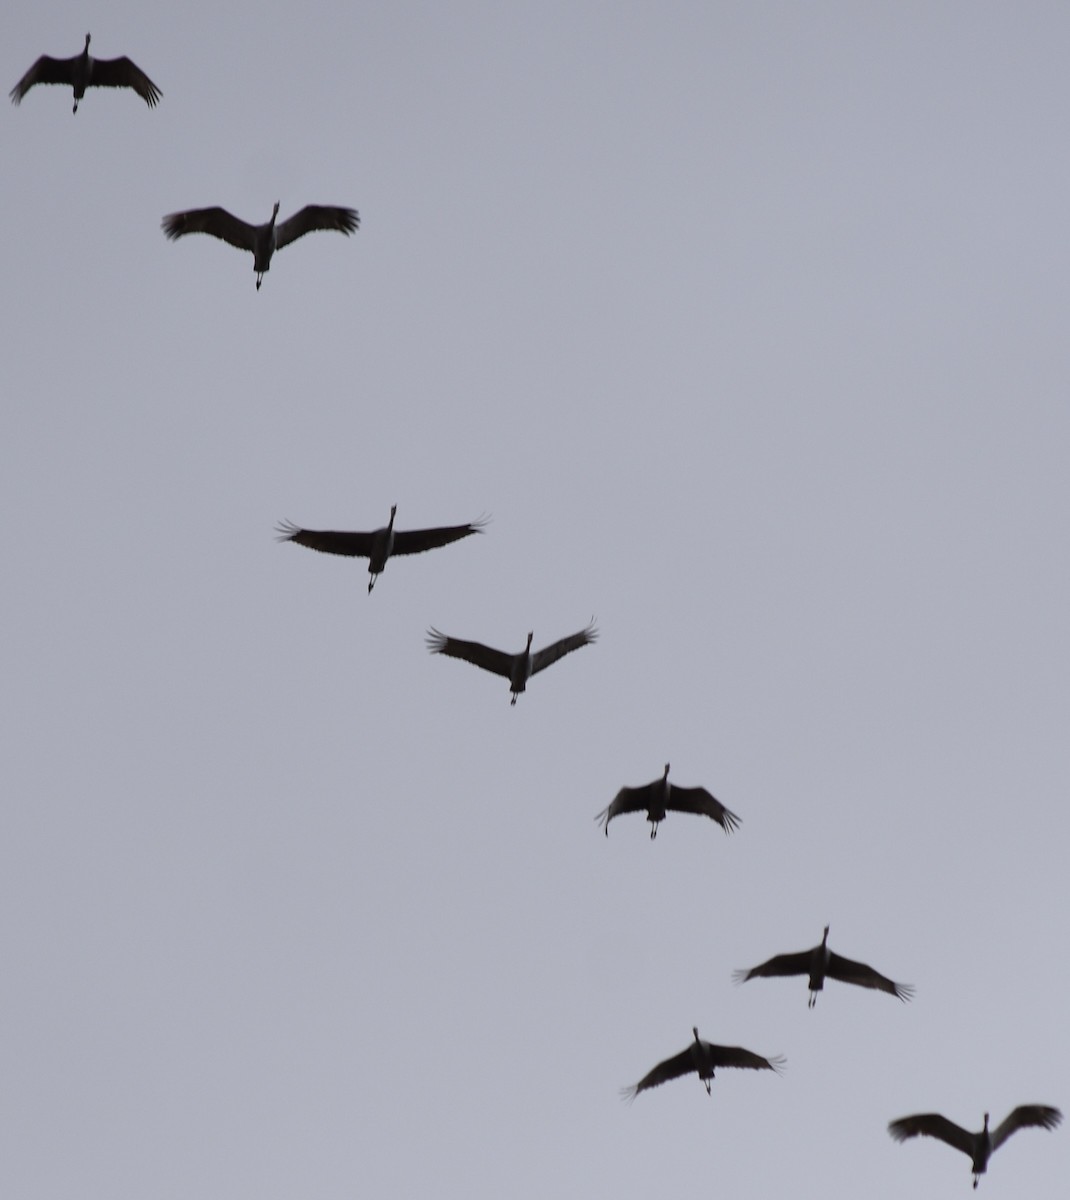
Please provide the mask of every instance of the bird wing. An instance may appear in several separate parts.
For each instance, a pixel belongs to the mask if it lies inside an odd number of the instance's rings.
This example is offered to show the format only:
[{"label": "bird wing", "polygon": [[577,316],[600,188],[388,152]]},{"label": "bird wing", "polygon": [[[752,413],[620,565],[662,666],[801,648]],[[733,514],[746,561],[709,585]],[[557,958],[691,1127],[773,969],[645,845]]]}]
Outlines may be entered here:
[{"label": "bird wing", "polygon": [[475,533],[481,533],[487,522],[487,518],[481,518],[476,521],[462,525],[405,531],[395,531],[392,554],[397,555],[412,554],[443,546]]},{"label": "bird wing", "polygon": [[94,86],[121,87],[131,87],[145,100],[149,107],[155,107],[162,94],[145,73],[126,56],[111,59],[94,59],[89,83]]},{"label": "bird wing", "polygon": [[1027,1127],[1055,1128],[1062,1121],[1062,1113],[1056,1108],[1044,1105],[1023,1105],[1015,1108],[991,1133],[992,1149],[994,1150],[1019,1129]]},{"label": "bird wing", "polygon": [[239,249],[254,251],[256,242],[256,228],[231,214],[221,207],[215,207],[172,213],[163,218],[162,227],[167,237],[173,240],[190,233],[205,233],[218,238]]},{"label": "bird wing", "polygon": [[740,824],[740,819],[723,805],[707,790],[701,787],[688,787],[684,788],[673,785],[670,790],[667,808],[676,811],[708,816],[718,823],[727,833],[731,833]]},{"label": "bird wing", "polygon": [[621,1090],[622,1099],[632,1100],[641,1091],[657,1086],[696,1070],[696,1063],[693,1046],[689,1046],[687,1049],[657,1065],[636,1084]]},{"label": "bird wing", "polygon": [[900,1142],[919,1135],[934,1137],[972,1157],[974,1152],[974,1135],[941,1115],[934,1113],[912,1115],[889,1122],[888,1130],[893,1139]]},{"label": "bird wing", "polygon": [[511,678],[513,656],[477,642],[448,637],[432,627],[427,634],[427,643],[431,653],[439,653],[464,660],[483,669],[506,678]]},{"label": "bird wing", "polygon": [[652,790],[660,781],[637,787],[622,787],[612,802],[595,817],[596,821],[600,822],[602,828],[608,831],[608,822],[616,816],[627,813],[644,811],[648,810],[648,801]]},{"label": "bird wing", "polygon": [[538,673],[565,655],[596,640],[598,635],[593,619],[590,624],[582,630],[543,648],[532,655],[531,664],[531,675]]},{"label": "bird wing", "polygon": [[28,90],[36,84],[71,84],[73,77],[73,68],[76,58],[57,59],[47,55],[41,55],[9,93],[12,102],[17,106]]},{"label": "bird wing", "polygon": [[915,989],[910,985],[896,983],[865,964],[854,961],[830,951],[825,975],[835,979],[860,986],[884,991],[904,1001],[909,1000]]},{"label": "bird wing", "polygon": [[809,974],[813,951],[808,950],[802,952],[778,955],[753,968],[736,970],[733,975],[736,982],[741,983],[755,977],[791,976]]},{"label": "bird wing", "polygon": [[307,233],[316,230],[336,230],[348,235],[359,228],[359,215],[356,210],[344,207],[308,205],[285,220],[276,224],[276,250],[280,249]]},{"label": "bird wing", "polygon": [[327,553],[350,556],[370,557],[375,534],[368,532],[357,532],[314,530],[303,529],[288,521],[282,522],[277,526],[278,540],[283,541],[289,540],[303,546]]},{"label": "bird wing", "polygon": [[714,1067],[723,1068],[768,1069],[780,1073],[786,1061],[783,1056],[774,1056],[767,1058],[740,1047],[730,1047],[707,1043],[707,1056]]}]

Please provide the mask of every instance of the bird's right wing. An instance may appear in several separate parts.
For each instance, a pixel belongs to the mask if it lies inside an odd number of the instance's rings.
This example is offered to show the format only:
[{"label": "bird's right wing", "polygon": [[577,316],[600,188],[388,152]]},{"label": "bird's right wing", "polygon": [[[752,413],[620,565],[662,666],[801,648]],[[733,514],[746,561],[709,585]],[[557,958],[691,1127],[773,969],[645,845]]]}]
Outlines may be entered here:
[{"label": "bird's right wing", "polygon": [[430,651],[461,659],[490,672],[511,679],[513,656],[476,642],[449,637],[431,626],[427,636],[427,643]]},{"label": "bird's right wing", "polygon": [[357,557],[370,557],[374,539],[374,533],[318,530],[303,529],[288,521],[279,523],[277,529],[278,541],[292,541],[303,546],[327,553]]},{"label": "bird's right wing", "polygon": [[37,84],[68,84],[72,82],[74,58],[58,59],[42,54],[9,93],[12,102],[17,106],[29,89]]},{"label": "bird's right wing", "polygon": [[776,956],[753,968],[736,970],[733,974],[734,981],[741,983],[756,977],[773,977],[809,974],[812,952],[811,950],[790,954],[784,954]]},{"label": "bird's right wing", "polygon": [[919,1135],[934,1137],[972,1157],[974,1148],[974,1138],[971,1133],[939,1114],[933,1113],[912,1115],[889,1122],[888,1130],[893,1139],[900,1142]]},{"label": "bird's right wing", "polygon": [[218,238],[237,248],[252,252],[255,248],[256,229],[219,206],[173,213],[163,217],[162,227],[167,237],[173,240],[190,233],[205,233]]},{"label": "bird's right wing", "polygon": [[646,811],[648,807],[648,800],[651,790],[656,784],[649,784],[638,787],[622,787],[612,802],[596,816],[595,820],[599,822],[608,835],[608,822],[615,817],[626,813]]},{"label": "bird's right wing", "polygon": [[693,1047],[689,1047],[682,1052],[660,1063],[644,1076],[637,1084],[621,1089],[622,1099],[632,1100],[639,1092],[682,1076],[696,1069]]}]

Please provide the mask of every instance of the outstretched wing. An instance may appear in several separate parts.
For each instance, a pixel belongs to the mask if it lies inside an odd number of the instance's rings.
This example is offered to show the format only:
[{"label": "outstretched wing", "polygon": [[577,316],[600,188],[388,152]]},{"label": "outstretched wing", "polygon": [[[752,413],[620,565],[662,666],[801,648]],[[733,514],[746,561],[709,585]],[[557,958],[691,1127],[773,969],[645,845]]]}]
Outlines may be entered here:
[{"label": "outstretched wing", "polygon": [[689,1047],[680,1053],[660,1063],[644,1076],[637,1084],[621,1089],[622,1098],[630,1101],[642,1091],[662,1084],[696,1070],[696,1063],[693,1047]]},{"label": "outstretched wing", "polygon": [[167,237],[173,240],[185,235],[195,233],[205,233],[220,239],[237,248],[253,252],[256,244],[256,228],[231,214],[221,207],[212,207],[169,214],[163,218],[162,227]]},{"label": "outstretched wing", "polygon": [[936,1138],[959,1150],[972,1158],[974,1150],[974,1135],[941,1115],[934,1113],[912,1115],[889,1122],[888,1131],[894,1140],[901,1142],[916,1136],[927,1136]]},{"label": "outstretched wing", "polygon": [[1031,1127],[1041,1127],[1049,1130],[1058,1126],[1062,1119],[1061,1111],[1051,1106],[1041,1105],[1023,1105],[1015,1108],[991,1134],[993,1151],[1020,1128]]},{"label": "outstretched wing", "polygon": [[513,656],[489,647],[477,642],[448,637],[432,627],[427,634],[427,643],[431,653],[438,653],[464,660],[490,672],[510,679]]},{"label": "outstretched wing", "polygon": [[72,84],[75,58],[57,59],[47,55],[41,55],[15,86],[9,94],[13,104],[18,105],[29,89],[37,84]]},{"label": "outstretched wing", "polygon": [[909,1000],[915,991],[912,985],[898,984],[878,972],[866,964],[856,962],[830,951],[826,971],[827,976],[845,982],[868,988],[884,991],[904,1001]]},{"label": "outstretched wing", "polygon": [[280,249],[309,232],[319,230],[335,230],[343,233],[347,236],[359,228],[359,215],[356,210],[344,207],[308,205],[285,220],[276,224],[276,249]]},{"label": "outstretched wing", "polygon": [[473,522],[457,526],[394,532],[392,555],[401,555],[417,553],[443,546],[473,534],[482,532],[490,518],[482,517]]},{"label": "outstretched wing", "polygon": [[162,94],[145,73],[126,56],[113,59],[94,59],[89,83],[94,86],[119,87],[131,87],[145,100],[149,107],[154,107],[158,102]]},{"label": "outstretched wing", "polygon": [[734,971],[733,978],[738,984],[756,977],[771,977],[809,974],[811,961],[812,950],[795,953],[778,955],[753,968]]},{"label": "outstretched wing", "polygon": [[610,805],[599,813],[596,818],[608,835],[608,822],[616,816],[628,813],[647,811],[652,790],[659,784],[661,780],[638,787],[622,787]]},{"label": "outstretched wing", "polygon": [[598,635],[594,620],[582,630],[541,649],[532,655],[531,662],[531,675],[538,673],[551,665],[565,655],[596,640]]},{"label": "outstretched wing", "polygon": [[739,827],[740,819],[723,805],[707,790],[701,787],[679,787],[672,784],[667,807],[672,810],[710,817],[722,827],[727,834]]},{"label": "outstretched wing", "polygon": [[780,1074],[786,1061],[783,1056],[765,1057],[740,1047],[728,1047],[707,1043],[707,1056],[712,1065],[717,1068],[765,1069]]},{"label": "outstretched wing", "polygon": [[278,541],[292,541],[298,544],[321,552],[356,557],[370,557],[375,533],[365,532],[332,531],[303,529],[287,521],[278,523],[277,529]]}]

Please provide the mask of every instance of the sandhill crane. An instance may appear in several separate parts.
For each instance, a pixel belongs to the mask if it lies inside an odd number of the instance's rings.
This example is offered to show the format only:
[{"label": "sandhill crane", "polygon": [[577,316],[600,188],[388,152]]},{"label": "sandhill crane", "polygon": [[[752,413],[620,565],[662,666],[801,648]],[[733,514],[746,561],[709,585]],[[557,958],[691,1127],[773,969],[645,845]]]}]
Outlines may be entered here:
[{"label": "sandhill crane", "polygon": [[941,1115],[934,1113],[917,1114],[891,1121],[888,1128],[890,1134],[898,1143],[919,1135],[936,1138],[961,1151],[971,1158],[973,1175],[973,1188],[977,1188],[980,1175],[986,1172],[990,1155],[1018,1129],[1029,1127],[1054,1128],[1062,1121],[1062,1113],[1056,1108],[1044,1105],[1024,1105],[1015,1108],[995,1130],[989,1130],[989,1113],[984,1113],[984,1126],[980,1132],[969,1132]]},{"label": "sandhill crane", "polygon": [[290,541],[326,553],[348,556],[369,558],[369,573],[368,594],[372,591],[376,581],[391,556],[413,554],[443,546],[475,533],[481,533],[489,518],[482,517],[471,523],[456,526],[404,531],[395,531],[394,522],[397,504],[391,506],[389,524],[371,532],[326,531],[303,529],[289,522],[281,522],[277,528],[279,541]]},{"label": "sandhill crane", "polygon": [[646,785],[621,788],[610,805],[596,816],[608,837],[608,823],[617,815],[645,810],[651,826],[650,839],[656,838],[658,823],[665,819],[669,810],[708,816],[718,823],[728,834],[738,827],[740,819],[703,787],[681,787],[671,784],[668,779],[670,764],[666,763],[662,777]]},{"label": "sandhill crane", "polygon": [[446,636],[433,627],[428,631],[427,642],[432,653],[439,653],[464,660],[490,672],[509,679],[512,694],[511,705],[515,705],[517,696],[525,691],[528,679],[572,651],[597,640],[597,631],[593,618],[591,623],[582,630],[541,649],[532,655],[531,648],[533,633],[529,632],[525,649],[516,654],[509,654],[473,641],[467,641]]},{"label": "sandhill crane", "polygon": [[147,76],[127,56],[111,59],[94,59],[89,53],[91,35],[87,32],[83,52],[71,58],[57,59],[47,55],[41,55],[10,92],[11,101],[17,106],[31,87],[37,84],[59,84],[72,86],[74,91],[74,114],[88,86],[115,87],[131,87],[142,97],[150,108],[156,105],[162,94]]},{"label": "sandhill crane", "polygon": [[630,1101],[642,1091],[695,1071],[710,1095],[716,1068],[732,1068],[765,1069],[780,1073],[786,1061],[782,1056],[764,1057],[740,1047],[730,1047],[713,1044],[699,1038],[697,1027],[693,1027],[694,1042],[678,1054],[658,1064],[636,1084],[621,1090],[622,1098]]},{"label": "sandhill crane", "polygon": [[809,975],[810,996],[807,1007],[814,1007],[818,993],[823,988],[826,977],[868,988],[884,991],[904,1001],[912,997],[915,989],[910,985],[895,983],[867,965],[847,959],[828,949],[827,942],[830,927],[826,925],[821,943],[812,949],[792,954],[779,955],[754,968],[734,971],[734,979],[738,984],[755,977]]},{"label": "sandhill crane", "polygon": [[280,203],[276,200],[271,218],[267,223],[257,226],[246,223],[220,207],[213,207],[169,214],[162,219],[162,227],[167,237],[172,240],[191,233],[207,233],[236,247],[253,253],[256,288],[260,289],[263,276],[269,269],[273,254],[305,234],[317,230],[337,230],[347,236],[359,228],[359,213],[351,208],[332,206],[308,205],[281,223],[276,224]]}]

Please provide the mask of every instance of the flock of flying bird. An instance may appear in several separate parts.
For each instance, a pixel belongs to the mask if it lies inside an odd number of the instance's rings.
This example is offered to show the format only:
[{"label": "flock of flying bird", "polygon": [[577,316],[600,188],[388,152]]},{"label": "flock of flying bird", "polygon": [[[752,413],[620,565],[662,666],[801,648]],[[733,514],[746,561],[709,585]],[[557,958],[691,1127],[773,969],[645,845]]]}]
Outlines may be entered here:
[{"label": "flock of flying bird", "polygon": [[[359,227],[359,215],[354,209],[332,206],[307,206],[278,224],[278,201],[268,222],[254,227],[219,207],[175,212],[162,219],[163,231],[172,240],[190,233],[206,233],[253,254],[257,291],[276,251],[313,230],[336,230],[348,235]],[[369,595],[390,557],[425,552],[483,531],[487,517],[462,525],[403,531],[394,529],[395,504],[387,525],[371,532],[310,530],[285,522],[278,526],[278,537],[324,553],[369,559]],[[899,1143],[919,1135],[938,1139],[970,1157],[975,1189],[992,1153],[1020,1128],[1054,1129],[1062,1119],[1061,1111],[1049,1105],[1030,1104],[1017,1107],[993,1130],[986,1111],[982,1130],[972,1133],[937,1113],[920,1113],[891,1121],[889,1134]],[[159,102],[162,92],[130,58],[96,59],[89,55],[90,36],[87,32],[83,52],[67,59],[41,55],[9,93],[16,106],[36,84],[59,84],[73,87],[75,114],[88,86],[130,87],[152,108]],[[809,1008],[814,1006],[827,978],[887,993],[903,1001],[912,998],[914,987],[894,982],[871,967],[836,954],[827,945],[829,926],[825,926],[821,943],[809,950],[777,955],[758,965],[733,973],[737,984],[759,977],[808,976]],[[524,649],[512,655],[477,642],[450,637],[431,627],[426,638],[430,651],[469,662],[509,681],[513,706],[530,678],[572,651],[596,641],[597,630],[593,621],[584,628],[533,653],[531,631]],[[622,787],[612,802],[595,817],[607,834],[610,820],[625,813],[645,812],[655,839],[658,825],[672,811],[710,817],[728,834],[739,827],[740,819],[703,787],[681,787],[670,783],[668,762],[661,778],[639,787]],[[765,1057],[743,1048],[718,1045],[701,1039],[695,1026],[691,1045],[660,1063],[621,1094],[630,1100],[643,1091],[694,1072],[710,1094],[716,1068],[731,1068],[780,1071],[785,1061],[782,1056]]]}]

